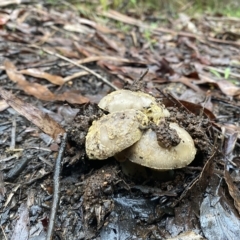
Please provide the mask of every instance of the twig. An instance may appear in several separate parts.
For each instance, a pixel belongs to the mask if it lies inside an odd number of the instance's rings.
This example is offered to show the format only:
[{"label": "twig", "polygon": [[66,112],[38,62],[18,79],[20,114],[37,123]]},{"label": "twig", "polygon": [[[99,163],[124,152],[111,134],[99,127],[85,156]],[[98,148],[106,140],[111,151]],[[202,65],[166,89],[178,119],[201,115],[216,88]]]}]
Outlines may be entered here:
[{"label": "twig", "polygon": [[19,184],[13,188],[11,193],[9,195],[4,205],[4,208],[8,205],[12,198],[14,196],[18,189],[21,185]]},{"label": "twig", "polygon": [[2,158],[0,159],[0,163],[3,162],[9,161],[15,158],[17,158],[18,159],[20,155],[19,153],[15,153],[14,155],[4,158]]},{"label": "twig", "polygon": [[142,81],[149,71],[148,67],[144,73],[143,71],[143,73],[138,80],[138,82]]},{"label": "twig", "polygon": [[4,236],[6,240],[7,240],[7,237],[1,224],[1,228]]},{"label": "twig", "polygon": [[46,172],[40,176],[30,180],[27,182],[22,183],[22,186],[26,185],[30,185],[39,180],[47,176],[51,173],[53,172]]},{"label": "twig", "polygon": [[105,83],[111,87],[115,90],[119,89],[115,86],[105,78],[104,78],[99,74],[90,69],[85,66],[78,63],[77,62],[70,59],[60,54],[56,53],[53,52],[44,48],[40,47],[36,45],[30,45],[28,46],[34,48],[39,49],[49,54],[57,57],[66,61],[75,65],[95,76],[99,79],[100,79]]},{"label": "twig", "polygon": [[46,240],[51,240],[54,228],[56,215],[58,208],[59,198],[60,180],[60,176],[62,167],[61,163],[64,156],[64,153],[67,141],[67,133],[64,133],[60,147],[59,151],[58,156],[55,163],[54,178],[54,185],[53,190],[54,190],[53,194],[53,198],[50,216]]},{"label": "twig", "polygon": [[11,138],[10,150],[14,150],[15,149],[16,135],[16,116],[14,115],[12,123],[12,127]]},{"label": "twig", "polygon": [[5,180],[10,181],[11,181],[18,177],[23,170],[24,170],[28,163],[31,159],[30,155],[25,157],[24,156],[21,160],[16,163],[15,163],[14,167],[10,170],[5,178]]},{"label": "twig", "polygon": [[48,165],[53,168],[53,164],[51,163],[43,157],[41,156],[37,157],[43,162],[47,164]]}]

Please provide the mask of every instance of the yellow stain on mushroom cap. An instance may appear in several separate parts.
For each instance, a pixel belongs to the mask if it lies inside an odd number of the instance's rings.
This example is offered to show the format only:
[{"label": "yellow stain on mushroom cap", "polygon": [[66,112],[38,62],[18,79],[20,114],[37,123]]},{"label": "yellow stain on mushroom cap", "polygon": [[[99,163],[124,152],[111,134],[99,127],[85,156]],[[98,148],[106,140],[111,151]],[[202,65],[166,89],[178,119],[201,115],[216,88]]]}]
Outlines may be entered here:
[{"label": "yellow stain on mushroom cap", "polygon": [[140,139],[142,135],[142,128],[148,126],[148,120],[147,116],[140,111],[132,109],[127,109],[129,110],[115,112],[108,114],[93,122],[92,126],[89,129],[88,133],[86,137],[86,152],[90,160],[91,159],[105,159],[111,157],[132,145]]},{"label": "yellow stain on mushroom cap", "polygon": [[165,117],[169,117],[170,115],[170,114],[167,109],[156,104],[153,104],[153,103],[147,108],[143,108],[142,111],[148,118],[151,121],[158,125],[161,120]]},{"label": "yellow stain on mushroom cap", "polygon": [[98,105],[101,108],[111,113],[128,109],[132,109],[139,110],[146,114],[150,120],[158,124],[161,118],[170,116],[170,114],[166,108],[157,103],[156,99],[150,95],[139,91],[138,92],[134,92],[129,90],[122,89],[122,90],[115,91],[107,95],[103,98],[101,100]]}]

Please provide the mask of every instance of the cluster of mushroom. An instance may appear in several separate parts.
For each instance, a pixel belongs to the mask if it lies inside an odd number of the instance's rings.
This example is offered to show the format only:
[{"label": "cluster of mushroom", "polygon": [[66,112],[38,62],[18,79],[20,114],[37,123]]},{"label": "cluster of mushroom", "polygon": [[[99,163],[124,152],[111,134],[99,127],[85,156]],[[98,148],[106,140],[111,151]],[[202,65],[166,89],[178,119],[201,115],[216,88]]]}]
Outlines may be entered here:
[{"label": "cluster of mushroom", "polygon": [[196,149],[193,140],[187,131],[175,123],[170,123],[168,126],[170,130],[175,130],[180,140],[176,146],[165,147],[160,143],[156,133],[152,127],[153,123],[156,127],[163,122],[171,115],[164,105],[159,104],[153,96],[139,91],[135,92],[128,90],[119,90],[106,95],[99,103],[99,107],[110,113],[94,121],[92,125],[89,129],[86,138],[86,153],[90,159],[106,159],[113,156],[121,161],[128,160],[146,167],[159,170],[165,170],[185,167],[195,159]]}]

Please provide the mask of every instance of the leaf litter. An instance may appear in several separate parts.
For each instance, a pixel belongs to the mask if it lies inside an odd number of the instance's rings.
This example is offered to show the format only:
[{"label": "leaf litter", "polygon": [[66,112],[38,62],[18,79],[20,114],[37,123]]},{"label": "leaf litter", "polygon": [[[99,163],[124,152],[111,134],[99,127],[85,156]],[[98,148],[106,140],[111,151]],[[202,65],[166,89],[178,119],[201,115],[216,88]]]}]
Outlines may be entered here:
[{"label": "leaf litter", "polygon": [[[1,154],[0,167],[0,202],[1,238],[22,239],[43,239],[51,237],[47,228],[53,220],[50,215],[53,196],[58,195],[60,199],[57,210],[51,214],[57,214],[53,231],[54,238],[71,239],[230,239],[238,239],[240,202],[239,193],[239,115],[240,76],[239,69],[239,37],[235,32],[240,29],[239,19],[211,16],[201,16],[197,18],[191,18],[183,14],[174,20],[170,15],[163,16],[167,21],[158,21],[153,25],[148,13],[143,13],[141,18],[126,9],[121,13],[114,10],[105,11],[97,10],[94,17],[83,13],[79,15],[76,6],[68,5],[63,9],[40,2],[39,5],[21,3],[14,1],[3,1],[4,10],[0,13],[0,70],[1,74],[0,89],[0,133]],[[185,168],[176,170],[165,179],[154,179],[152,172],[146,179],[134,179],[123,174],[119,164],[112,159],[104,161],[88,161],[84,148],[86,132],[93,121],[103,114],[94,102],[98,103],[100,99],[113,90],[134,84],[148,68],[142,89],[161,99],[172,112],[174,120],[181,122],[195,137],[195,144],[202,147],[193,164]],[[68,142],[62,162],[60,188],[54,188],[59,180],[53,181],[53,173],[56,169],[55,161],[61,137],[66,131],[69,135]],[[207,134],[209,141],[198,141],[203,133]],[[105,25],[104,18],[109,20]]]}]

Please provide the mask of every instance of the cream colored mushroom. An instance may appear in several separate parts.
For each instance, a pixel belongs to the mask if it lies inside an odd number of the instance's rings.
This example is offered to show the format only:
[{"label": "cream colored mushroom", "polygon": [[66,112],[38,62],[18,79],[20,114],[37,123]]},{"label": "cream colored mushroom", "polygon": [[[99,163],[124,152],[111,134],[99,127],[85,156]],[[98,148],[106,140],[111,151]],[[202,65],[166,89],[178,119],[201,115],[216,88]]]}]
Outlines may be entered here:
[{"label": "cream colored mushroom", "polygon": [[151,120],[157,124],[158,124],[161,118],[165,117],[169,117],[170,115],[169,111],[162,105],[162,106],[158,104],[155,98],[148,94],[144,93],[140,91],[136,92],[122,89],[122,90],[115,91],[107,95],[103,98],[100,101],[98,106],[103,109],[111,113],[128,109],[134,109],[139,110],[146,114],[148,116],[149,120]]},{"label": "cream colored mushroom", "polygon": [[92,126],[89,128],[85,144],[87,156],[91,159],[105,159],[109,157],[113,156],[118,153],[132,145],[140,139],[142,135],[142,129],[148,125],[148,120],[147,116],[140,111],[132,109],[129,109],[124,111],[120,111],[108,114],[93,122]]},{"label": "cream colored mushroom", "polygon": [[153,130],[149,129],[142,135],[141,139],[132,146],[125,150],[121,155],[122,157],[124,153],[126,158],[135,163],[154,169],[162,170],[166,170],[178,168],[182,168],[188,165],[195,159],[196,149],[192,138],[187,131],[180,127],[175,123],[170,123],[170,128],[175,129],[181,140],[177,146],[169,148],[169,149],[161,147],[158,143],[156,134]]}]

